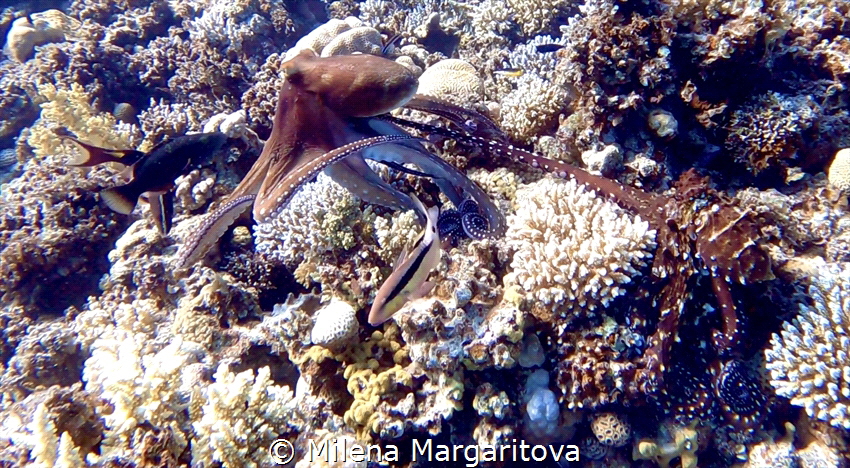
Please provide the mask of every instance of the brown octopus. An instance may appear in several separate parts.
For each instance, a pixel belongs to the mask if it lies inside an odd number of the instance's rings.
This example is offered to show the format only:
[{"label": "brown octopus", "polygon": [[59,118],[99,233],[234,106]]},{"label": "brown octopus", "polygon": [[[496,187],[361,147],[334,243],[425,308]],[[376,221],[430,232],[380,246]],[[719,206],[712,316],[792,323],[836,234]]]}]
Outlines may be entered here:
[{"label": "brown octopus", "polygon": [[[661,288],[654,301],[659,309],[658,325],[643,356],[640,384],[645,393],[659,388],[678,329],[690,278],[701,270],[709,273],[722,320],[722,329],[713,331],[713,343],[721,356],[737,346],[740,339],[739,321],[729,282],[748,283],[773,278],[769,258],[761,245],[759,224],[751,212],[710,187],[707,178],[699,177],[694,170],[685,171],[669,195],[648,193],[514,147],[494,123],[481,114],[429,97],[415,95],[416,79],[404,66],[378,56],[358,55],[320,58],[308,50],[282,65],[287,78],[281,88],[271,134],[254,166],[221,207],[209,215],[202,227],[185,245],[179,261],[184,267],[194,262],[219,238],[236,217],[253,204],[253,218],[260,222],[278,213],[296,190],[324,169],[335,180],[365,200],[398,209],[411,209],[411,198],[388,185],[366,165],[364,158],[382,162],[395,168],[430,177],[457,207],[465,198],[473,198],[489,222],[491,236],[505,233],[505,218],[486,195],[462,173],[423,147],[421,140],[406,133],[400,126],[449,137],[551,172],[561,178],[573,177],[647,220],[657,232],[657,245],[651,275]],[[452,122],[454,128],[438,127],[391,117],[385,113],[400,106],[436,114]],[[416,164],[421,172],[405,169],[402,164]]]},{"label": "brown octopus", "polygon": [[[390,122],[376,117],[404,105],[459,119],[475,119],[484,128],[496,128],[483,115],[466,111],[435,99],[414,95],[418,84],[415,75],[405,67],[393,61],[373,55],[352,55],[321,58],[307,49],[281,65],[286,78],[280,89],[271,135],[265,143],[262,152],[246,176],[219,208],[209,215],[198,231],[187,241],[179,255],[178,265],[185,268],[200,259],[238,217],[253,204],[253,220],[261,222],[279,213],[296,191],[323,170],[338,183],[365,201],[397,209],[415,209],[412,199],[381,179],[366,163],[364,158],[380,162],[400,170],[431,177],[439,188],[456,206],[466,199],[475,200],[487,220],[493,235],[502,235],[506,229],[503,215],[484,192],[461,172],[425,148],[421,141]],[[404,164],[415,164],[420,171],[406,169]]]}]

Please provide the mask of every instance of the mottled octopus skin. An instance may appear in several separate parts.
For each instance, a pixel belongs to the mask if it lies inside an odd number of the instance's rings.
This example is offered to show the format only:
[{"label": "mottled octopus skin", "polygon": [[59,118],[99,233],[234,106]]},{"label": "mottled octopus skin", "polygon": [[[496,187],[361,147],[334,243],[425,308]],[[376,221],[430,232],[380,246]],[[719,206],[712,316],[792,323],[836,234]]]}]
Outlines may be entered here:
[{"label": "mottled octopus skin", "polygon": [[[729,286],[732,280],[744,284],[773,278],[769,256],[759,245],[761,235],[753,214],[709,187],[708,178],[699,177],[693,169],[685,172],[675,184],[672,196],[663,196],[644,192],[558,161],[548,159],[493,139],[478,137],[467,131],[459,131],[386,116],[389,121],[425,132],[441,134],[501,154],[564,178],[571,177],[610,198],[624,208],[642,217],[657,231],[657,246],[652,267],[653,278],[662,284],[658,299],[660,320],[643,357],[644,366],[638,379],[646,393],[662,386],[662,376],[670,360],[670,349],[677,336],[680,317],[687,299],[689,279],[700,270],[706,270],[712,276],[712,286],[721,314],[722,330],[713,330],[712,340],[717,352],[724,357],[733,353],[740,343],[739,319]],[[468,116],[456,117],[464,122],[457,122],[451,114],[447,118],[463,129],[469,127]]]},{"label": "mottled octopus skin", "polygon": [[[454,203],[460,203],[465,198],[473,198],[488,218],[493,235],[502,235],[506,229],[504,217],[486,194],[461,172],[426,149],[421,143],[393,124],[370,118],[411,101],[416,89],[416,78],[405,67],[384,58],[370,55],[337,56],[320,58],[306,50],[282,65],[286,78],[280,90],[271,134],[256,162],[240,183],[223,203],[226,207],[236,200],[244,200],[253,195],[253,219],[260,223],[278,214],[289,196],[309,179],[301,177],[313,160],[333,161],[322,166],[335,181],[365,201],[401,210],[416,209],[410,197],[381,179],[366,163],[364,158],[397,165],[413,164],[429,176]],[[191,260],[200,258],[222,233],[219,229],[208,229],[190,239],[181,255],[181,264],[187,267]],[[358,146],[341,158],[327,156],[339,148],[375,137],[374,144]],[[220,212],[216,215],[232,217],[232,211]],[[210,219],[205,224],[214,225],[216,220]],[[433,103],[432,107],[441,108],[441,103]]]}]

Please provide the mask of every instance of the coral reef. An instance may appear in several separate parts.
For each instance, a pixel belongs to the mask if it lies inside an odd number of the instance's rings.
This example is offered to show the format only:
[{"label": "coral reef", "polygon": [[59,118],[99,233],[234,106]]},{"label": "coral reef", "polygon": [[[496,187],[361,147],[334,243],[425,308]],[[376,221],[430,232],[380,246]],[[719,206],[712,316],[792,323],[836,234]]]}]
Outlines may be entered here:
[{"label": "coral reef", "polygon": [[836,187],[846,192],[850,190],[850,149],[842,149],[836,153],[832,161],[829,166],[827,173],[829,182]]},{"label": "coral reef", "polygon": [[[648,466],[835,467],[850,464],[847,343],[850,224],[848,192],[850,3],[834,0],[752,2],[565,0],[470,1],[74,0],[66,2],[16,2],[0,9],[5,57],[0,67],[0,466],[266,466],[274,463],[267,449],[276,437],[293,442],[297,466],[340,466],[331,460],[306,460],[312,443],[408,445],[411,440],[504,446],[523,441],[580,446],[583,466]],[[422,230],[417,213],[365,202],[324,173],[298,191],[285,209],[259,224],[239,217],[204,263],[180,269],[178,251],[240,182],[272,134],[277,97],[285,78],[282,64],[307,48],[324,57],[358,53],[387,56],[418,80],[418,92],[454,102],[455,110],[427,114],[421,103],[369,121],[346,117],[332,130],[351,140],[412,119],[411,134],[425,137],[440,153],[431,153],[477,184],[507,218],[506,235],[490,236],[483,204],[445,189],[447,179],[420,167],[367,164],[388,186],[439,208],[443,257],[429,279],[436,285],[376,329],[364,317],[394,262]],[[67,168],[74,155],[59,136],[70,135],[100,147],[147,151],[165,139],[200,131],[221,131],[229,137],[228,148],[176,180],[174,228],[164,236],[145,218],[117,216],[102,204],[98,191],[122,183],[117,167]],[[395,466],[418,465],[404,449]],[[308,119],[298,133],[324,122]]]}]

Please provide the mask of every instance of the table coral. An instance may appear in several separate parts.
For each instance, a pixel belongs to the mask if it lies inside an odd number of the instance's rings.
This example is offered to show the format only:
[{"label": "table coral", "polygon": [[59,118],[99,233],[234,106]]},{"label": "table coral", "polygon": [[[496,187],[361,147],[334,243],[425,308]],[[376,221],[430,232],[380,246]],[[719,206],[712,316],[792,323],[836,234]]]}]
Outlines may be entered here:
[{"label": "table coral", "polygon": [[836,426],[850,428],[850,418],[847,411],[850,395],[850,365],[847,361],[847,351],[850,341],[848,325],[848,294],[844,286],[850,282],[850,268],[843,264],[828,266],[814,282],[809,291],[815,304],[801,307],[800,313],[793,321],[785,323],[781,332],[773,335],[770,348],[765,351],[766,367],[770,370],[771,382],[779,395],[790,398],[792,404],[802,406],[811,417],[827,421]]}]

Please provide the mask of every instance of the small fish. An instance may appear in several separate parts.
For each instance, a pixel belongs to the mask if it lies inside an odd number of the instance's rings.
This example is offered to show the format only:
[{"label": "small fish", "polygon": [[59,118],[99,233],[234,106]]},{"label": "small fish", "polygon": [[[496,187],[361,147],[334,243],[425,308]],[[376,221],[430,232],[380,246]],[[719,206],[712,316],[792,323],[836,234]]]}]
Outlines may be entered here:
[{"label": "small fish", "polygon": [[227,138],[222,132],[187,135],[164,141],[147,153],[143,153],[135,150],[109,150],[84,143],[67,136],[63,137],[79,146],[82,150],[80,157],[70,162],[69,165],[79,167],[89,167],[109,162],[119,163],[127,167],[123,173],[126,183],[100,192],[107,205],[114,211],[124,214],[130,214],[140,198],[145,199],[150,205],[156,223],[161,232],[166,233],[170,230],[173,213],[173,196],[171,192],[176,178],[181,175],[193,164],[217,150],[223,145]]},{"label": "small fish", "polygon": [[510,77],[519,77],[523,75],[524,71],[519,68],[510,67],[506,68],[500,69],[494,71],[494,73],[499,74]]},{"label": "small fish", "polygon": [[548,44],[542,44],[536,45],[536,50],[541,53],[547,53],[554,52],[561,49],[565,47],[564,45],[555,43],[550,43]]},{"label": "small fish", "polygon": [[437,228],[438,206],[427,209],[417,197],[411,196],[418,209],[426,214],[427,221],[425,229],[415,242],[408,256],[404,250],[395,264],[394,270],[378,291],[368,317],[368,321],[372,326],[376,326],[386,321],[408,301],[426,295],[435,284],[426,281],[428,274],[438,266],[441,253],[439,234]]}]

